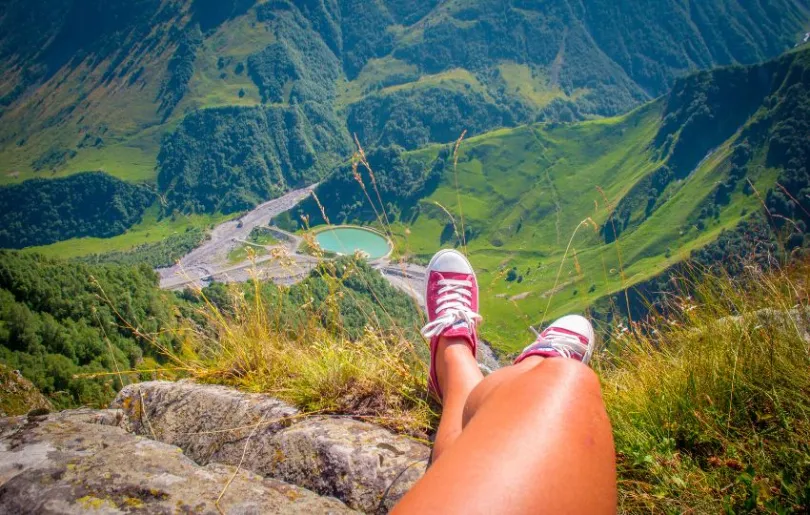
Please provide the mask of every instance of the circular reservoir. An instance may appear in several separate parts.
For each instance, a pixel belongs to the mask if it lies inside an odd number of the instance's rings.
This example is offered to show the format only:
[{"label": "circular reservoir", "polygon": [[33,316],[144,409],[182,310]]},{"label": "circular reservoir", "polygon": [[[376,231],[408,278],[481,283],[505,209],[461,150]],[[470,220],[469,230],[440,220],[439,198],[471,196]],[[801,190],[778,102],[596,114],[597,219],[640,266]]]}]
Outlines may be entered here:
[{"label": "circular reservoir", "polygon": [[378,259],[388,254],[391,248],[387,238],[376,232],[366,229],[348,226],[337,226],[317,232],[315,238],[320,247],[325,251],[343,255],[350,255],[358,251],[365,253],[369,259]]}]

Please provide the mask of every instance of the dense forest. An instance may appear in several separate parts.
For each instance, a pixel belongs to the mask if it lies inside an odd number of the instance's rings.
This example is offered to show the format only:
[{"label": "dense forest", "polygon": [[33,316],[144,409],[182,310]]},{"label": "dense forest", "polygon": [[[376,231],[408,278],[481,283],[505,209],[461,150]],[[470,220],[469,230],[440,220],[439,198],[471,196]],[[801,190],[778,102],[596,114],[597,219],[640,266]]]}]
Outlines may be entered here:
[{"label": "dense forest", "polygon": [[[166,352],[179,351],[180,329],[190,324],[197,330],[206,331],[206,320],[198,311],[206,308],[200,296],[190,290],[177,294],[160,290],[155,272],[147,265],[92,265],[47,258],[13,251],[0,251],[0,361],[14,369],[18,369],[58,406],[89,405],[102,406],[109,402],[121,386],[118,371],[124,372],[124,381],[133,379],[126,371],[139,370],[144,378],[154,377],[154,369],[168,366]],[[287,290],[268,282],[260,285],[270,317],[281,322],[280,331],[295,331],[300,325],[312,323],[311,313],[320,313],[324,327],[340,326],[345,337],[358,339],[369,324],[395,337],[417,338],[419,311],[411,299],[392,287],[383,277],[364,262],[349,257],[336,261],[322,264],[303,281]],[[204,294],[228,317],[231,313],[232,294],[226,285],[215,283],[204,289]],[[337,295],[342,299],[337,313],[323,308],[324,302],[333,302]],[[236,285],[248,297],[256,292],[252,285]]]},{"label": "dense forest", "polygon": [[565,2],[522,2],[515,6],[486,2],[475,2],[451,7],[447,16],[434,15],[422,33],[396,49],[393,56],[416,64],[430,74],[457,67],[475,70],[487,68],[500,59],[546,67],[566,93],[585,87],[588,92],[575,102],[586,112],[607,115],[623,112],[641,100],[662,94],[671,86],[673,79],[687,70],[734,62],[753,63],[776,54],[792,45],[789,34],[779,35],[785,27],[804,19],[800,5],[790,2],[770,3],[766,6],[754,1],[701,2],[684,9],[677,2],[617,4],[608,0],[591,0],[575,5]]},{"label": "dense forest", "polygon": [[443,176],[450,152],[448,146],[442,149],[435,160],[428,162],[410,157],[399,147],[376,147],[365,155],[368,167],[358,162],[347,162],[336,168],[333,172],[317,189],[318,200],[307,198],[289,213],[280,217],[282,226],[287,220],[296,221],[306,218],[312,226],[325,223],[324,213],[330,223],[360,223],[379,222],[384,213],[393,219],[407,219],[416,214],[417,202],[434,190]]},{"label": "dense forest", "polygon": [[348,146],[345,134],[329,115],[312,102],[284,107],[228,107],[202,110],[187,116],[177,130],[164,138],[158,158],[158,188],[165,193],[167,210],[179,210],[183,212],[218,212],[229,213],[249,209],[261,202],[278,196],[291,188],[302,187],[316,181]]},{"label": "dense forest", "polygon": [[[157,289],[157,275],[146,264],[134,267],[112,266],[90,266],[9,251],[0,251],[0,359],[11,367],[19,370],[58,405],[65,406],[78,404],[105,405],[121,386],[118,376],[107,372],[132,370],[150,359],[152,364],[161,359],[161,347],[172,350],[177,342],[170,329],[178,326],[175,295]],[[82,376],[97,373],[103,374],[96,379]]]},{"label": "dense forest", "polygon": [[421,147],[431,142],[449,142],[458,138],[465,130],[473,134],[480,133],[491,127],[514,126],[520,120],[526,121],[531,118],[529,110],[517,102],[514,106],[507,106],[490,101],[480,92],[466,90],[458,91],[437,87],[403,90],[390,94],[370,96],[350,106],[347,124],[351,133],[356,135],[363,144],[370,146],[384,146],[397,145],[410,150]]},{"label": "dense forest", "polygon": [[147,207],[155,201],[155,195],[149,188],[128,183],[101,172],[87,172],[60,179],[34,179],[15,185],[0,187],[0,248],[20,248],[28,246],[49,244],[58,241],[82,236],[108,237],[120,234],[140,220]]}]

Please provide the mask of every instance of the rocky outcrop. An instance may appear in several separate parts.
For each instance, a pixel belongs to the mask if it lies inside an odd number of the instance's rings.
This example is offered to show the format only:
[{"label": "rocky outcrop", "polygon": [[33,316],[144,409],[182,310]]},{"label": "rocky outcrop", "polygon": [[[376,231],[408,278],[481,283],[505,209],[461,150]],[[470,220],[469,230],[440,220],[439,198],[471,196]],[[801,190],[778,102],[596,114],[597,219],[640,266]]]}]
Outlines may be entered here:
[{"label": "rocky outcrop", "polygon": [[430,450],[421,443],[374,425],[343,417],[304,417],[289,405],[265,395],[243,393],[224,387],[182,382],[176,383],[155,381],[127,386],[120,392],[112,406],[122,409],[135,432],[182,448],[188,457],[202,464],[214,462],[235,465],[241,462],[242,467],[267,477],[279,479],[342,500],[352,508],[367,512],[384,512],[390,509],[424,472]]},{"label": "rocky outcrop", "polygon": [[0,416],[15,416],[25,414],[33,410],[51,411],[52,407],[50,401],[27,379],[17,370],[13,370],[0,363]]},{"label": "rocky outcrop", "polygon": [[152,513],[257,513],[346,513],[351,511],[344,504],[333,498],[322,497],[305,489],[222,464],[199,465],[183,454],[180,448],[126,432],[128,418],[119,410],[77,410],[57,414],[0,419],[0,513],[127,513],[131,512]]}]

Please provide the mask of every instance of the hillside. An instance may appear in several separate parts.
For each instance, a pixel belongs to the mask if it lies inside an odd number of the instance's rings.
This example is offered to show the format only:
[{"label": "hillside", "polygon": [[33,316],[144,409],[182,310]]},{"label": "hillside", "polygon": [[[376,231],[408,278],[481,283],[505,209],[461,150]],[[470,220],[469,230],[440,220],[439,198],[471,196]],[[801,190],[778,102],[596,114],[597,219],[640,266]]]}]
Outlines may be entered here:
[{"label": "hillside", "polygon": [[[0,0],[0,512],[53,511],[386,512],[417,481],[432,458],[442,411],[427,387],[432,362],[424,328],[423,266],[440,247],[462,249],[478,271],[482,324],[476,360],[485,375],[507,365],[540,328],[564,313],[585,313],[597,329],[592,362],[612,428],[620,513],[810,513],[810,31],[810,0],[581,0]],[[463,346],[448,344],[441,372],[448,395],[473,382],[444,377]],[[347,232],[375,239],[379,258],[349,253]],[[459,430],[478,424],[472,393]],[[320,234],[310,229],[327,224],[357,224]],[[496,390],[517,392],[506,371]],[[566,389],[576,404],[591,387]],[[459,410],[448,409],[444,421],[459,422]]]},{"label": "hillside", "polygon": [[[0,418],[0,435],[7,472],[0,480],[0,506],[13,513],[46,503],[79,512],[102,506],[161,510],[190,502],[228,513],[255,506],[258,511],[334,513],[342,507],[334,497],[360,512],[377,513],[392,506],[421,475],[430,452],[424,432],[434,433],[437,421],[426,392],[426,363],[412,358],[413,344],[405,340],[382,341],[372,327],[358,341],[347,340],[336,326],[326,331],[316,322],[301,332],[286,333],[283,317],[269,316],[261,300],[235,295],[236,307],[207,308],[199,313],[218,320],[213,342],[199,332],[180,332],[191,340],[167,356],[197,381],[143,381],[123,387],[108,409],[77,408],[48,414],[47,402],[18,373],[7,373],[6,390],[0,390],[0,406],[28,416]],[[719,273],[707,278],[687,297],[672,297],[677,312],[613,335],[623,347],[597,355],[595,364],[613,428],[618,476],[618,512],[807,513],[807,486],[810,475],[810,428],[807,423],[810,355],[806,354],[808,319],[808,262],[767,273],[753,266],[736,275]],[[334,314],[343,293],[327,277],[326,314]],[[40,460],[31,460],[43,447],[59,449]],[[166,473],[178,481],[165,482]]]},{"label": "hillside", "polygon": [[189,331],[201,339],[219,337],[219,330],[233,338],[234,328],[221,328],[224,318],[239,312],[246,299],[273,307],[273,317],[284,323],[274,329],[290,340],[297,333],[307,334],[317,327],[321,331],[339,332],[348,342],[364,338],[366,325],[373,324],[381,339],[394,334],[416,340],[421,322],[420,315],[410,298],[401,294],[365,263],[347,258],[320,266],[301,282],[289,288],[276,286],[272,282],[227,286],[217,282],[201,291],[188,290],[180,294],[159,290],[157,275],[147,265],[90,265],[12,251],[0,251],[0,363],[19,371],[59,407],[83,405],[100,407],[108,403],[122,385],[138,378],[174,378],[188,369],[176,366],[178,360],[191,358],[187,348]]},{"label": "hillside", "polygon": [[[677,80],[670,94],[620,117],[572,124],[539,124],[482,134],[461,143],[457,167],[453,167],[452,147],[434,146],[411,152],[375,150],[366,154],[381,195],[382,207],[372,192],[373,208],[348,165],[339,169],[315,191],[331,222],[360,222],[381,224],[396,237],[398,254],[422,261],[443,245],[465,246],[481,277],[483,313],[487,321],[482,334],[504,350],[515,351],[528,339],[527,325],[539,325],[561,313],[585,309],[599,299],[655,276],[721,236],[725,247],[708,264],[737,257],[734,253],[751,250],[742,242],[729,245],[738,224],[767,205],[771,232],[778,233],[788,252],[803,245],[808,213],[798,200],[808,189],[806,140],[810,135],[810,102],[807,77],[810,72],[810,49],[803,49],[761,65],[725,68]],[[312,224],[324,222],[319,207],[310,199],[291,218],[307,215]],[[362,178],[371,190],[371,177],[361,164]],[[757,233],[741,233],[742,240],[759,237]]]},{"label": "hillside", "polygon": [[683,73],[720,64],[756,62],[778,54],[798,42],[808,18],[808,6],[804,0],[779,0],[766,6],[751,0],[718,0],[691,4],[686,8],[674,0],[652,5],[641,2],[616,3],[594,0],[575,5],[566,1],[509,3],[424,0],[404,3],[396,0],[312,2],[233,0],[152,0],[95,2],[72,0],[4,3],[0,23],[0,183],[16,183],[25,179],[59,177],[98,169],[128,182],[156,184],[163,212],[236,212],[291,188],[312,182],[350,155],[350,134],[356,134],[366,146],[397,144],[411,150],[432,142],[452,142],[464,128],[472,134],[538,120],[567,120],[620,113],[665,92]]}]

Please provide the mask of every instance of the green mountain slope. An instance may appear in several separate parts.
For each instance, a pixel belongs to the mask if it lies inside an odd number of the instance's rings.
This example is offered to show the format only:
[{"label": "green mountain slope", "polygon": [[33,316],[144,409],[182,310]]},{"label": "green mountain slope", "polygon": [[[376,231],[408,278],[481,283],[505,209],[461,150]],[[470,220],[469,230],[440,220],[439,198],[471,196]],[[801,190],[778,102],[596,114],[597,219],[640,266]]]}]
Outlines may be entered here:
[{"label": "green mountain slope", "polygon": [[[288,344],[296,335],[305,334],[316,326],[348,341],[360,340],[370,322],[380,336],[416,338],[420,313],[410,298],[401,294],[366,263],[344,258],[336,264],[327,263],[312,272],[300,283],[289,288],[277,286],[270,282],[227,286],[217,282],[201,292],[187,291],[179,295],[159,289],[157,276],[149,266],[93,265],[4,250],[0,254],[0,364],[19,370],[59,407],[82,405],[106,406],[123,385],[137,378],[176,378],[178,371],[170,358],[180,356],[186,343],[182,334],[191,329],[201,336],[216,328],[217,322],[206,318],[205,307],[215,309],[219,321],[238,313],[246,297],[252,306],[258,294],[265,306],[273,306],[282,324],[272,326]],[[341,299],[339,305],[333,303],[333,295]],[[0,400],[8,393],[0,390]]]},{"label": "green mountain slope", "polygon": [[[381,190],[384,211],[371,192],[377,211],[372,210],[348,166],[339,170],[316,190],[331,222],[356,221],[386,225],[378,213],[386,212],[400,254],[425,259],[442,245],[466,246],[481,277],[483,313],[488,320],[483,333],[504,349],[515,350],[529,337],[524,328],[568,311],[581,310],[601,297],[650,278],[709,243],[767,202],[773,215],[800,218],[801,203],[785,204],[771,191],[776,180],[790,181],[794,196],[808,189],[806,142],[810,132],[807,120],[810,50],[802,50],[761,65],[727,68],[691,76],[677,82],[671,94],[621,117],[573,124],[540,124],[483,134],[463,142],[455,169],[450,148],[436,146],[413,152],[369,153],[369,161]],[[388,183],[404,182],[412,192],[400,199],[388,193]],[[299,209],[314,223],[324,218],[312,200]],[[786,225],[803,241],[803,220]],[[364,181],[371,190],[370,177],[365,173]]]},{"label": "green mountain slope", "polygon": [[78,174],[69,178],[51,180],[37,179],[0,189],[0,247],[9,248],[47,244],[69,237],[78,237],[90,235],[107,237],[122,233],[136,222],[140,221],[146,209],[154,200],[154,194],[144,187],[123,182],[100,172]]},{"label": "green mountain slope", "polygon": [[[485,1],[356,1],[154,0],[91,2],[86,0],[10,1],[3,2],[0,30],[0,185],[34,177],[51,178],[89,170],[101,170],[128,181],[153,183],[160,174],[161,193],[175,199],[167,209],[202,211],[239,209],[291,186],[308,182],[348,155],[350,134],[356,133],[366,146],[397,144],[413,150],[431,142],[451,142],[463,128],[473,134],[541,119],[563,120],[620,113],[665,91],[679,74],[724,63],[758,61],[782,52],[796,43],[809,17],[806,0],[778,0],[765,6],[753,0],[716,0],[685,5],[674,0],[656,4],[591,0],[577,5],[566,0],[501,3]],[[241,158],[244,142],[226,135],[216,146],[188,136],[189,126],[208,119],[202,130],[239,132],[238,125],[262,104],[269,120],[296,117],[288,123],[258,123],[262,142]],[[225,185],[236,193],[222,202],[205,198],[220,194],[198,181],[198,175],[229,178]],[[303,167],[283,155],[287,149],[307,155]],[[224,153],[236,156],[230,163],[218,157]],[[287,167],[301,168],[292,178]],[[200,154],[189,164],[188,152]]]}]

